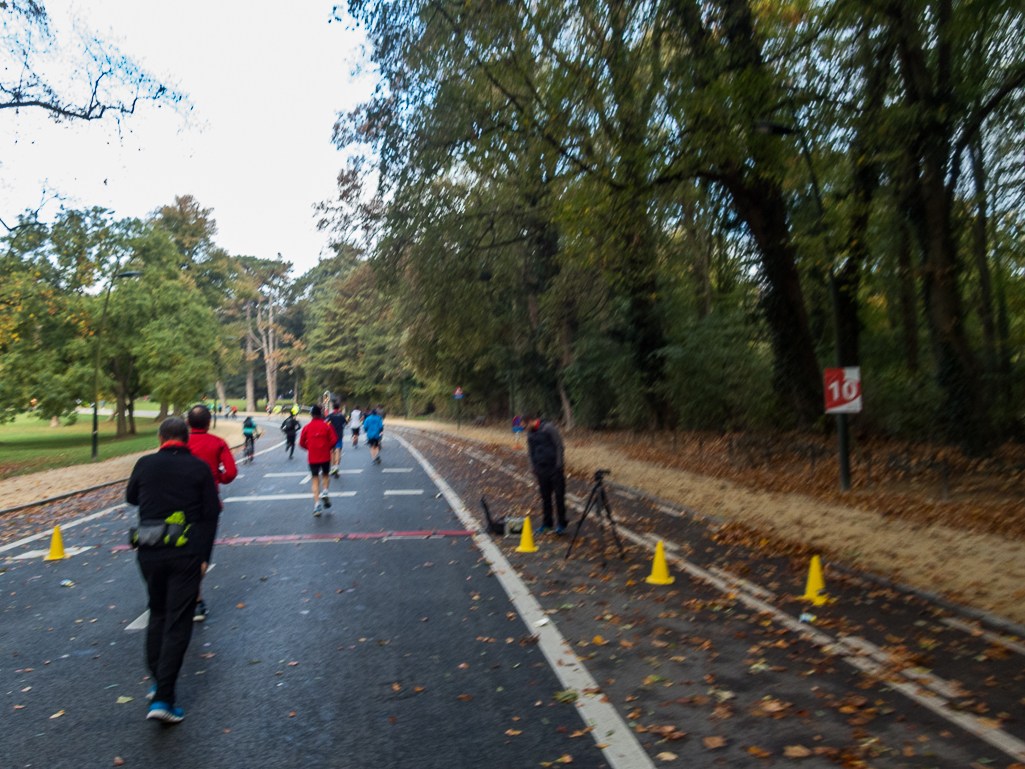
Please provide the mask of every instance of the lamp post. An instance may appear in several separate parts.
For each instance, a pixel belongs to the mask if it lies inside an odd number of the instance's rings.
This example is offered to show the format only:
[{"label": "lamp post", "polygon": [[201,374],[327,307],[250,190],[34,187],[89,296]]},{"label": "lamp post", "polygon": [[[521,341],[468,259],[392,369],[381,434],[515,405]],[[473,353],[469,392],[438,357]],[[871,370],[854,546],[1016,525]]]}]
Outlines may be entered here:
[{"label": "lamp post", "polygon": [[[810,149],[805,134],[799,126],[793,127],[770,121],[763,120],[755,123],[755,131],[760,134],[770,136],[784,136],[793,134],[798,137],[802,154],[810,174],[817,211],[816,231],[821,231],[824,226],[824,210],[819,183],[812,161]],[[842,491],[849,491],[851,487],[849,436],[847,417],[846,413],[836,413],[837,433],[839,446],[840,484]],[[841,349],[841,323],[836,283],[832,265],[829,270],[829,287],[835,334],[835,361],[838,368],[845,367]]]},{"label": "lamp post", "polygon": [[93,422],[92,433],[92,452],[91,457],[94,462],[98,457],[98,405],[99,373],[101,357],[101,343],[109,302],[110,295],[114,282],[120,278],[134,278],[142,275],[142,271],[124,271],[113,275],[108,284],[101,318],[97,333],[94,375]]}]

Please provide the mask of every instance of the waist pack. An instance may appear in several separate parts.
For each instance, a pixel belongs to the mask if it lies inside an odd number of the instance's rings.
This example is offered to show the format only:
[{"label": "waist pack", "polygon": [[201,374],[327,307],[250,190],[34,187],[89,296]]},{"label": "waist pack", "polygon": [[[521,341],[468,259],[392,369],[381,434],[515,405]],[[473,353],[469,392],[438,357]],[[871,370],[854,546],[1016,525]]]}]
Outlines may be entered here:
[{"label": "waist pack", "polygon": [[187,533],[190,527],[187,523],[183,511],[177,511],[169,516],[162,522],[145,523],[141,522],[139,526],[130,530],[130,545],[134,548],[182,547],[188,543]]}]

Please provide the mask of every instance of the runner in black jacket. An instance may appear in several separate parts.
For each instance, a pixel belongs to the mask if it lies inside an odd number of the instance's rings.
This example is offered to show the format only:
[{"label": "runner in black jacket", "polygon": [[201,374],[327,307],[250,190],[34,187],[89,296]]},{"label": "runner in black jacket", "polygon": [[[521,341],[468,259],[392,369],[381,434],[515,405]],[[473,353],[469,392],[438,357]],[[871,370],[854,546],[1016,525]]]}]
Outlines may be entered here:
[{"label": "runner in black jacket", "polygon": [[285,433],[286,439],[286,451],[290,460],[293,458],[297,433],[301,428],[301,423],[297,420],[293,414],[289,414],[288,418],[283,422],[280,429]]},{"label": "runner in black jacket", "polygon": [[147,664],[154,680],[153,699],[147,717],[175,724],[184,718],[183,710],[175,706],[175,685],[193,629],[193,614],[201,577],[201,566],[215,536],[220,507],[213,475],[208,465],[188,450],[189,429],[181,418],[168,418],[159,428],[160,450],[139,459],[132,472],[127,488],[126,501],[139,507],[140,527],[180,520],[185,528],[181,539],[138,549],[138,564],[148,587],[150,612],[146,643]]}]

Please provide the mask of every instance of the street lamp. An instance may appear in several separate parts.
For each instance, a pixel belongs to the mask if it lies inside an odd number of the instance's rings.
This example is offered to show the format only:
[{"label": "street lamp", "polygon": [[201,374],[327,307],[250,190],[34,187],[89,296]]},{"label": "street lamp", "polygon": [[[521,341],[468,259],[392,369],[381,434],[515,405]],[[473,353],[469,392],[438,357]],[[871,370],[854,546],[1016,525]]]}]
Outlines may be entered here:
[{"label": "street lamp", "polygon": [[124,271],[113,275],[108,284],[101,318],[97,333],[94,375],[93,420],[92,437],[92,453],[91,457],[94,462],[98,457],[98,405],[99,375],[101,356],[101,340],[105,324],[111,290],[115,281],[120,278],[133,278],[141,276],[142,271]]}]

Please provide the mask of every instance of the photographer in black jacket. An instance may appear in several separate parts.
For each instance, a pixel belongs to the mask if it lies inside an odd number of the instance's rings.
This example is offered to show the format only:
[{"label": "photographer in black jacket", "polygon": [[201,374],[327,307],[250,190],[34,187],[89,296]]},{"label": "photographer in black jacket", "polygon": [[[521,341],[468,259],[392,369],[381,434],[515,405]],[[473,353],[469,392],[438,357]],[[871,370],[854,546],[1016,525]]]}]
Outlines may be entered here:
[{"label": "photographer in black jacket", "polygon": [[554,494],[558,525],[554,533],[562,535],[567,525],[565,501],[564,449],[560,434],[554,424],[529,416],[527,422],[528,429],[527,446],[532,469],[537,479],[540,494],[542,498],[543,524],[537,531],[538,535],[552,529],[553,521],[552,498]]},{"label": "photographer in black jacket", "polygon": [[139,508],[139,528],[133,535],[133,543],[138,546],[138,564],[148,587],[150,613],[146,641],[147,663],[155,682],[151,695],[153,700],[146,717],[169,723],[179,723],[184,717],[182,709],[175,706],[175,685],[193,629],[193,614],[201,577],[201,565],[212,543],[220,508],[215,483],[209,466],[188,450],[189,429],[181,418],[168,418],[159,427],[160,450],[140,458],[133,469],[127,488],[126,500]]}]

